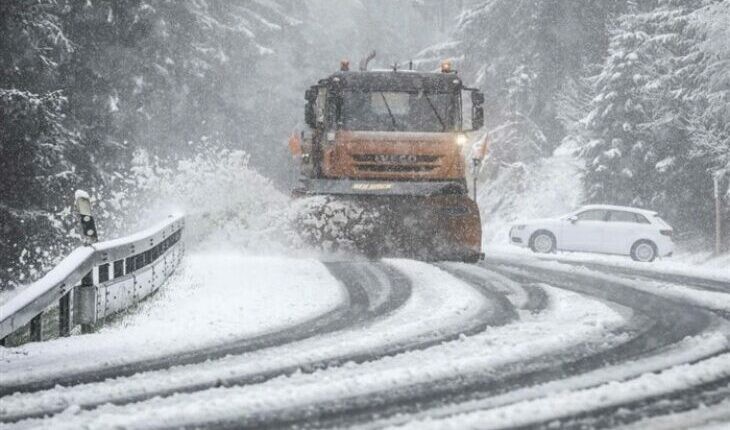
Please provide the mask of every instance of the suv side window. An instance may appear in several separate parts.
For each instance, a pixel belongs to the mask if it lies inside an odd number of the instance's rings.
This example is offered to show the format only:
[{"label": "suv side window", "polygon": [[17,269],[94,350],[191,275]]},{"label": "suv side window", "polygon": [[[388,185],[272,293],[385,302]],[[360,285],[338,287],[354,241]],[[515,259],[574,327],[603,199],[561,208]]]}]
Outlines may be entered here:
[{"label": "suv side window", "polygon": [[591,209],[593,210],[588,210],[580,213],[576,215],[577,219],[583,221],[605,221],[607,216],[607,211],[600,209]]},{"label": "suv side window", "polygon": [[651,224],[643,215],[631,212],[621,211],[610,211],[608,220],[611,222],[621,222],[630,223],[647,224]]},{"label": "suv side window", "polygon": [[636,214],[631,212],[619,211],[610,211],[609,216],[609,221],[612,222],[637,223],[639,222]]}]

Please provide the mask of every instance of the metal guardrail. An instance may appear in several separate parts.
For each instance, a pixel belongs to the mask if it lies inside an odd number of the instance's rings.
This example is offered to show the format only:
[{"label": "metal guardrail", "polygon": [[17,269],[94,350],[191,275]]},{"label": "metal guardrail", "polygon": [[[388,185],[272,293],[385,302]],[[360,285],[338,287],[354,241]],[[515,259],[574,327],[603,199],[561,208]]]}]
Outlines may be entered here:
[{"label": "metal guardrail", "polygon": [[174,270],[183,255],[184,249],[180,240],[184,224],[184,215],[172,215],[162,222],[144,231],[119,239],[87,245],[77,248],[41,279],[28,286],[0,306],[0,344],[8,346],[73,334],[80,328],[82,332],[91,331],[107,317],[130,307],[157,290]]}]

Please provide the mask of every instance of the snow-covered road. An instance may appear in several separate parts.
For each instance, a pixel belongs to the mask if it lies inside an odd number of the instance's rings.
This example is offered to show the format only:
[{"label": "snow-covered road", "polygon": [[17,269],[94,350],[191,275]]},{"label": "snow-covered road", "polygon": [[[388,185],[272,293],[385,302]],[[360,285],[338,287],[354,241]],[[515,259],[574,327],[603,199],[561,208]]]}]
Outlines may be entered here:
[{"label": "snow-covered road", "polygon": [[[3,350],[0,415],[4,428],[106,428],[112,426],[135,428],[212,426],[226,427],[277,427],[305,423],[325,427],[375,427],[446,428],[536,426],[554,422],[567,427],[605,427],[654,419],[677,410],[697,425],[728,417],[715,410],[730,394],[730,323],[727,319],[729,289],[721,278],[701,279],[694,274],[670,277],[625,267],[612,273],[611,268],[527,258],[523,255],[495,254],[479,265],[448,263],[432,264],[407,260],[317,262],[313,260],[201,254],[188,257],[183,271],[156,297],[97,334]],[[184,316],[200,308],[222,310],[214,315]],[[668,401],[684,406],[668,410],[660,405]],[[700,404],[708,409],[707,420],[701,419]]]}]

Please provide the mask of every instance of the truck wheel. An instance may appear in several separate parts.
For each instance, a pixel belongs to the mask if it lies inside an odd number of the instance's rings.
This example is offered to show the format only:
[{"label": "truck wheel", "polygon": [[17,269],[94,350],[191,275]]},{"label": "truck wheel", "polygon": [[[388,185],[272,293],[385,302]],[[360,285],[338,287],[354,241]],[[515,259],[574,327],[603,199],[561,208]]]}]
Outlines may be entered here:
[{"label": "truck wheel", "polygon": [[630,253],[631,257],[634,261],[643,262],[650,262],[654,261],[657,255],[657,250],[656,245],[652,242],[648,240],[640,240],[635,243],[632,247]]},{"label": "truck wheel", "polygon": [[556,241],[555,237],[551,232],[544,230],[539,230],[532,235],[529,242],[530,247],[533,252],[540,253],[551,253],[555,251],[556,247]]}]

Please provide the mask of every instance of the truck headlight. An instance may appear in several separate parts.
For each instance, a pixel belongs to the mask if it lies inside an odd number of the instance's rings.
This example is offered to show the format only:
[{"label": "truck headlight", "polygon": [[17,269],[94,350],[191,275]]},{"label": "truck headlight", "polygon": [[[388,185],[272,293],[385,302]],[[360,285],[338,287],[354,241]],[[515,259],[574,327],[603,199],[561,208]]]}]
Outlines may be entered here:
[{"label": "truck headlight", "polygon": [[467,136],[464,134],[458,134],[456,138],[456,142],[459,146],[463,147],[467,142],[468,140]]}]

